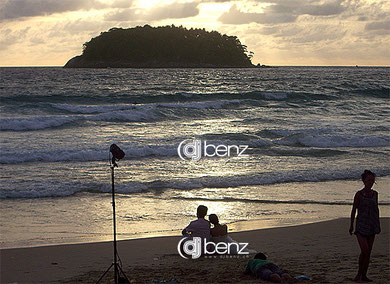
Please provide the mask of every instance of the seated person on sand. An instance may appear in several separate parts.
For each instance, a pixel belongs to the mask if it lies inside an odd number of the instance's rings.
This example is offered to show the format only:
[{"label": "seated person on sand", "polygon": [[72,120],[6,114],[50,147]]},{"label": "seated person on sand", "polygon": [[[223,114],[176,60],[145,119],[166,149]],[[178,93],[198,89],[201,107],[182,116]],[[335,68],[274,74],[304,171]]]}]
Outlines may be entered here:
[{"label": "seated person on sand", "polygon": [[261,279],[266,280],[277,283],[288,282],[294,282],[294,279],[290,275],[283,271],[275,264],[267,259],[267,257],[262,253],[257,253],[254,258],[249,260],[245,272],[254,276]]},{"label": "seated person on sand", "polygon": [[198,219],[190,222],[190,224],[182,231],[182,235],[186,237],[201,237],[203,242],[205,238],[207,242],[208,241],[210,240],[210,222],[205,219],[205,217],[207,213],[208,208],[207,207],[203,205],[199,205],[197,209],[197,215]]},{"label": "seated person on sand", "polygon": [[[238,242],[232,239],[228,234],[228,229],[226,224],[222,226],[219,222],[218,216],[215,214],[210,214],[209,217],[210,222],[214,225],[214,227],[210,229],[211,239],[212,242],[216,243],[223,242],[228,244],[230,243],[234,243],[238,244]],[[231,246],[230,254],[236,254],[238,253],[237,248],[237,246]],[[251,249],[246,248],[242,251],[244,252],[253,253],[257,253],[256,251]]]},{"label": "seated person on sand", "polygon": [[227,229],[227,225],[221,225],[219,222],[219,220],[216,214],[211,214],[210,213],[209,218],[210,223],[214,225],[214,227],[210,229],[210,233],[212,238],[222,237],[227,235],[228,231]]}]

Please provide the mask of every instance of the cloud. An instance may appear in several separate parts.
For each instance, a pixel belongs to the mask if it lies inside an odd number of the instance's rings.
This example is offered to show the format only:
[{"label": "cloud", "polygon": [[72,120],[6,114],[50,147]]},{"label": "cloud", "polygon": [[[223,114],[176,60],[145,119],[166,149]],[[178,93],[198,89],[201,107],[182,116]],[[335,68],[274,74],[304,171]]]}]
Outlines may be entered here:
[{"label": "cloud", "polygon": [[5,50],[12,45],[16,44],[23,41],[27,34],[30,29],[30,27],[26,27],[26,28],[19,30],[12,30],[8,28],[6,29],[0,30],[0,51]]},{"label": "cloud", "polygon": [[288,45],[295,44],[317,43],[323,41],[332,41],[339,40],[346,36],[347,32],[344,26],[333,25],[329,24],[317,24],[308,26],[304,24],[293,24],[295,25],[272,26],[266,26],[259,28],[257,33],[266,36],[272,36],[274,40],[276,40],[279,46],[288,42]]},{"label": "cloud", "polygon": [[[293,37],[289,39],[288,43],[307,44],[307,43],[311,44],[324,41],[328,41],[334,42],[342,39],[346,35],[346,31],[342,28],[337,26],[322,25],[318,25],[314,27],[309,29],[303,29]],[[291,36],[288,33],[287,36]]]},{"label": "cloud", "polygon": [[278,33],[280,30],[280,28],[276,26],[266,26],[264,27],[260,30],[260,34],[266,35],[270,35]]},{"label": "cloud", "polygon": [[254,23],[267,24],[275,24],[293,22],[296,20],[297,16],[292,14],[284,13],[249,13],[241,12],[234,3],[229,11],[222,14],[218,19],[221,22],[225,24],[246,24],[254,22]]},{"label": "cloud", "polygon": [[199,3],[224,3],[233,2],[236,0],[199,0]]},{"label": "cloud", "polygon": [[277,0],[259,0],[258,2],[266,3],[270,6],[265,7],[263,13],[257,13],[243,12],[238,9],[236,4],[232,5],[229,11],[222,14],[218,20],[225,24],[247,24],[252,22],[262,24],[277,24],[294,22],[300,15],[323,16],[331,16],[340,14],[348,8],[342,5],[343,4],[343,0],[320,2],[317,0],[291,0],[287,1]]},{"label": "cloud", "polygon": [[199,14],[198,3],[194,2],[189,2],[185,3],[174,3],[165,6],[152,8],[147,17],[149,21],[150,20],[159,20],[171,18],[184,18],[197,16]]},{"label": "cloud", "polygon": [[[29,17],[50,15],[55,13],[59,13],[73,11],[84,10],[101,9],[109,6],[97,0],[29,0],[2,0],[0,7],[0,20],[5,20],[14,19],[22,17]],[[116,3],[120,5],[120,2]]]},{"label": "cloud", "polygon": [[365,26],[365,30],[369,31],[376,30],[385,30],[390,31],[390,20],[387,20],[383,21],[379,21],[368,23]]},{"label": "cloud", "polygon": [[297,12],[302,15],[304,14],[316,16],[324,16],[337,15],[341,13],[346,10],[346,7],[342,5],[343,0],[339,0],[337,1],[333,1],[328,3],[320,4],[307,4],[301,7]]},{"label": "cloud", "polygon": [[133,0],[116,0],[112,3],[111,7],[114,8],[128,8],[132,6],[133,4]]},{"label": "cloud", "polygon": [[188,2],[186,3],[174,3],[163,6],[154,7],[148,10],[144,9],[130,8],[124,9],[120,9],[114,12],[110,12],[105,15],[104,20],[107,21],[133,21],[138,20],[155,21],[167,19],[175,19],[191,17],[197,16],[199,13],[198,4],[200,3],[194,2]]},{"label": "cloud", "polygon": [[[58,25],[58,29],[62,31],[66,32],[69,34],[90,33],[97,33],[110,27],[110,24],[104,22],[97,19],[91,19],[80,18],[73,20],[69,20],[65,22]],[[53,31],[56,29],[52,29]]]},{"label": "cloud", "polygon": [[127,21],[138,20],[136,19],[140,16],[137,13],[137,9],[131,8],[126,8],[128,9],[123,9],[105,14],[104,19],[104,21]]}]

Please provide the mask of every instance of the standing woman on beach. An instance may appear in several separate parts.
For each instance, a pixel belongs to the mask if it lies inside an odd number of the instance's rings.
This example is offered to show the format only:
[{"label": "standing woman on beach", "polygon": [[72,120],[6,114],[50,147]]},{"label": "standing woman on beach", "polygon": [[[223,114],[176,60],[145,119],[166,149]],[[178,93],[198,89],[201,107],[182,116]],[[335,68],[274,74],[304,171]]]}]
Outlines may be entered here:
[{"label": "standing woman on beach", "polygon": [[356,235],[361,251],[359,258],[359,270],[354,280],[357,282],[372,282],[367,276],[367,272],[371,253],[376,233],[379,234],[381,230],[380,227],[378,201],[378,192],[372,189],[372,187],[375,181],[375,174],[369,170],[365,170],[361,177],[364,184],[364,188],[355,194],[351,215],[351,222],[349,232],[351,236],[354,229],[354,221],[357,209],[358,210],[358,214],[356,222],[356,229],[354,233]]}]

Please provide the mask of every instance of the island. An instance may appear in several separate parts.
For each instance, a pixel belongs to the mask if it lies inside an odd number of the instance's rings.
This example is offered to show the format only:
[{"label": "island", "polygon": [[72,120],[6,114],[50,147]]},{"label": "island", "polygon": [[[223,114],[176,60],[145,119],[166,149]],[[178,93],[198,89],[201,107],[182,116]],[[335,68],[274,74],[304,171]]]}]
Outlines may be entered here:
[{"label": "island", "polygon": [[206,31],[206,29],[177,27],[173,25],[170,26],[152,27],[148,25],[125,29],[114,27],[87,42],[83,46],[83,51],[81,55],[72,58],[65,64],[64,68],[255,68],[260,66],[252,64],[251,59],[253,56],[253,52],[247,50],[247,46],[243,45],[236,36],[223,35],[216,31]]}]

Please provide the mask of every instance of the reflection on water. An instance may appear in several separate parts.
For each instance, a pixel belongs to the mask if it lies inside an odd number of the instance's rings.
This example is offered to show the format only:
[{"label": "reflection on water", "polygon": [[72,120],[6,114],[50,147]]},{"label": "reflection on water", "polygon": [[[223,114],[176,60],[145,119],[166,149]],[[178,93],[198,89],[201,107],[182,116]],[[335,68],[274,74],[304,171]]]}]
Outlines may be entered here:
[{"label": "reflection on water", "polygon": [[[266,228],[293,225],[345,217],[349,218],[354,192],[361,188],[360,181],[331,181],[314,183],[292,183],[263,186],[250,186],[235,188],[212,188],[186,191],[180,190],[171,190],[133,194],[116,194],[117,225],[118,239],[123,239],[170,235],[180,235],[181,230],[192,220],[196,219],[196,209],[201,203],[209,208],[208,214],[218,214],[221,223],[227,223],[230,232],[235,231]],[[112,210],[110,194],[81,193],[67,198],[57,198],[2,200],[0,209],[1,221],[1,248],[66,243],[108,241],[112,240]],[[380,210],[381,217],[390,216],[390,198],[387,186],[390,181],[390,177],[379,177],[377,181],[376,189],[379,193],[381,205]]]}]

